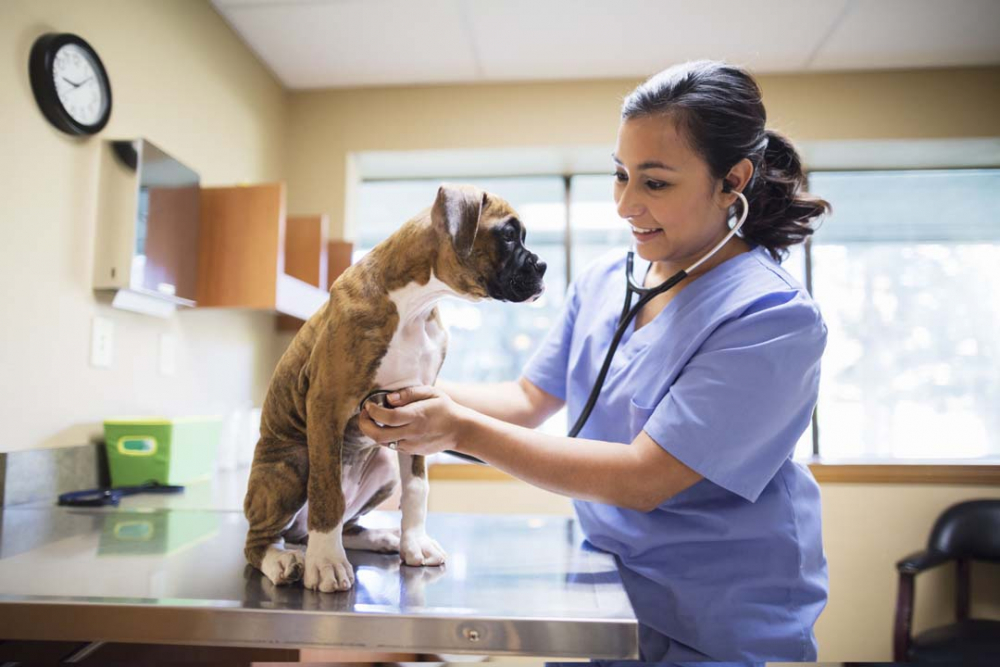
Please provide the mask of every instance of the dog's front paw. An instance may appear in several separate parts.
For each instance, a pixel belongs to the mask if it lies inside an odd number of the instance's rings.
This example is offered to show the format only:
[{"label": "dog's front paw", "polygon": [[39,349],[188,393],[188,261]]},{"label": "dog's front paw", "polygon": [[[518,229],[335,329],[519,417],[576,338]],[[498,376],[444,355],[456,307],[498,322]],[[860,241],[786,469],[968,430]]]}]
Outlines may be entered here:
[{"label": "dog's front paw", "polygon": [[325,592],[345,591],[352,587],[355,579],[353,567],[348,560],[343,547],[327,549],[313,548],[313,539],[310,535],[310,544],[306,551],[305,562],[305,570],[303,582],[305,588]]},{"label": "dog's front paw", "polygon": [[436,566],[445,563],[446,554],[442,547],[432,538],[421,531],[403,531],[400,543],[400,554],[404,564],[412,566]]}]

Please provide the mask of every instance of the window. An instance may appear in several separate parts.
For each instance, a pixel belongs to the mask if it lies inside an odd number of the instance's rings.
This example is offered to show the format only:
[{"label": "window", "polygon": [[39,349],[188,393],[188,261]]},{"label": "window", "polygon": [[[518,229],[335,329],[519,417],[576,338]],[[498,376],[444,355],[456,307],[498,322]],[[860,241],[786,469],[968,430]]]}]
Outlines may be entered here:
[{"label": "window", "polygon": [[[809,285],[830,329],[816,417],[817,437],[810,426],[797,445],[794,456],[809,459],[815,452],[834,460],[968,460],[1000,457],[1000,296],[1000,170],[950,170],[936,171],[812,172],[809,190],[831,202],[834,210],[813,237],[809,249],[796,245],[782,266],[803,285]],[[544,297],[531,304],[440,302],[441,313],[452,334],[442,377],[456,381],[493,382],[516,379],[527,360],[558,317],[567,284],[594,259],[631,241],[628,227],[615,213],[611,175],[576,175],[568,179],[557,177],[473,179],[477,185],[506,197],[526,221],[528,246],[548,264]],[[366,181],[360,189],[358,248],[355,259],[433,201],[440,180]],[[544,432],[560,436],[568,430],[564,409],[540,428]]]},{"label": "window", "polygon": [[[629,226],[618,216],[612,196],[613,178],[609,175],[586,175],[574,176],[571,180],[570,226],[571,230],[571,276],[574,280],[588,264],[615,247],[626,248],[632,241]],[[624,292],[624,278],[621,286]]]},{"label": "window", "polygon": [[822,454],[828,458],[899,459],[980,459],[1000,456],[1000,229],[1000,170],[952,170],[812,173],[809,189],[831,202],[834,211],[815,235],[811,248],[813,292],[829,328],[817,416]]}]

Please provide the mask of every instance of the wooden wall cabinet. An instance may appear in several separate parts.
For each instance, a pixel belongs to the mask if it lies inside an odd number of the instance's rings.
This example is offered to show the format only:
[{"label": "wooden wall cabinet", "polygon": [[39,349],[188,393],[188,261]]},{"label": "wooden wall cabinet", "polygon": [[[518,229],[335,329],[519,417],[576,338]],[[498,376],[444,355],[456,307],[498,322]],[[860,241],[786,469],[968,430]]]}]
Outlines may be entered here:
[{"label": "wooden wall cabinet", "polygon": [[[311,285],[325,288],[328,292],[334,282],[351,264],[353,244],[345,241],[327,241],[325,231],[328,227],[326,215],[311,215],[288,217],[285,238],[285,261],[286,273]],[[296,331],[302,325],[302,320],[282,314],[278,320],[278,329],[285,331]]]},{"label": "wooden wall cabinet", "polygon": [[286,221],[285,244],[285,270],[287,274],[311,285],[322,288],[328,288],[328,253],[326,247],[326,237],[327,217],[323,215],[312,215],[308,216],[289,216]]},{"label": "wooden wall cabinet", "polygon": [[331,287],[338,277],[352,264],[353,246],[352,242],[340,240],[331,240],[326,245],[328,252],[328,288]]},{"label": "wooden wall cabinet", "polygon": [[199,236],[200,176],[146,139],[101,142],[93,273],[93,290],[110,297],[111,306],[162,317],[170,317],[178,306],[195,306]]},{"label": "wooden wall cabinet", "polygon": [[320,308],[329,296],[325,280],[319,280],[325,268],[328,249],[322,241],[325,222],[320,215],[306,225],[294,217],[291,226],[286,219],[285,186],[282,182],[247,186],[201,188],[201,226],[199,240],[197,307],[263,308],[304,321]]}]

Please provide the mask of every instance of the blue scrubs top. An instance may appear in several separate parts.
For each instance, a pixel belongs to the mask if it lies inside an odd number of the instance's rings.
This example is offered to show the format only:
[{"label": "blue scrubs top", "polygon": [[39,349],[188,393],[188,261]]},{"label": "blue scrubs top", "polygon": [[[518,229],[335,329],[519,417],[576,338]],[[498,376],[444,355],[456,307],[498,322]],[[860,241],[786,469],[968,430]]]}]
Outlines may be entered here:
[{"label": "blue scrubs top", "polygon": [[[624,583],[640,625],[640,642],[645,660],[752,660],[815,661],[818,653],[812,628],[827,600],[827,568],[822,546],[819,490],[808,468],[790,459],[797,441],[809,424],[816,400],[827,328],[809,293],[759,246],[722,263],[689,283],[648,323],[635,332],[633,319],[615,356],[601,394],[580,438],[631,444],[641,429],[672,455],[705,478],[647,513],[586,501],[573,503],[588,542],[617,556]],[[618,250],[593,263],[569,288],[561,317],[524,369],[524,377],[545,391],[566,401],[571,425],[584,407],[615,330],[625,291],[625,253]],[[642,277],[649,264],[636,256],[636,277]]]}]

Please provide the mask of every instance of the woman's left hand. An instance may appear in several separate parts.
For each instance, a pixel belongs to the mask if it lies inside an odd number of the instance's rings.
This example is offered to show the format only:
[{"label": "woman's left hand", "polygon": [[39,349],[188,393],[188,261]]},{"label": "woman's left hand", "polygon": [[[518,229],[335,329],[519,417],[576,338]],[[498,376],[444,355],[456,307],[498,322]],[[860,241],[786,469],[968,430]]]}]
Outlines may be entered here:
[{"label": "woman's left hand", "polygon": [[457,449],[468,410],[454,402],[447,394],[432,386],[412,386],[394,392],[387,397],[392,408],[385,408],[368,400],[359,416],[359,427],[363,434],[383,446],[395,441],[398,450],[409,454],[426,456],[449,449]]}]

